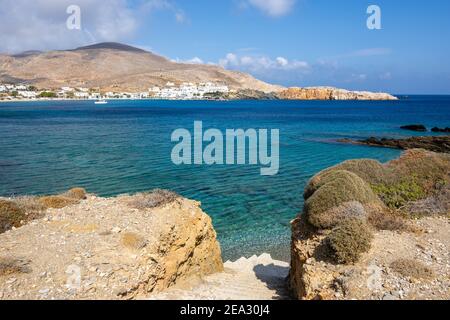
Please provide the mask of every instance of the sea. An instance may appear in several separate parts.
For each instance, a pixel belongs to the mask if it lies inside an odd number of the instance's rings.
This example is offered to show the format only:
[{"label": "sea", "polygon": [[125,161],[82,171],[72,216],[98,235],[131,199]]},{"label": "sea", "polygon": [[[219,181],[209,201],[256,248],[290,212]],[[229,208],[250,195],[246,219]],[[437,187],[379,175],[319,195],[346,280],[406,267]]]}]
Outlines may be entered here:
[{"label": "sea", "polygon": [[[0,103],[0,196],[57,194],[78,185],[97,195],[108,197],[120,194],[147,191],[158,188],[172,190],[188,198],[201,201],[203,210],[211,216],[220,242],[225,260],[269,252],[274,258],[287,261],[289,257],[290,221],[303,211],[303,190],[309,179],[321,170],[349,159],[368,158],[386,162],[398,157],[400,150],[343,144],[336,141],[343,138],[362,139],[374,136],[399,138],[433,133],[418,133],[401,130],[400,126],[410,124],[423,124],[429,127],[450,127],[450,96],[401,96],[399,101],[191,101],[123,100],[110,101],[107,105],[96,105],[91,101],[16,102]],[[170,156],[176,143],[170,141],[173,130],[184,129],[193,132],[195,121],[202,121],[204,130],[212,128],[225,132],[229,129],[279,130],[280,169],[276,176],[261,176],[261,166],[249,165],[175,165]]]}]

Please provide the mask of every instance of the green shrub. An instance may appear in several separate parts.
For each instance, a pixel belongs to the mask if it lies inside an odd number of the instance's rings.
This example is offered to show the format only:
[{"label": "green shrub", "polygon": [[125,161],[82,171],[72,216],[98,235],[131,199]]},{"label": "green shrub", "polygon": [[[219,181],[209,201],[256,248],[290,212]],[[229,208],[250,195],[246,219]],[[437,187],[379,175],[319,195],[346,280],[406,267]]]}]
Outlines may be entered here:
[{"label": "green shrub", "polygon": [[383,182],[387,180],[391,174],[391,170],[382,164],[378,161],[369,159],[361,159],[357,160],[352,160],[346,161],[334,167],[334,170],[344,170],[349,171],[357,175],[366,182],[370,184],[374,184]]},{"label": "green shrub", "polygon": [[366,223],[358,219],[347,219],[342,222],[334,229],[332,231],[327,238],[326,241],[331,250],[333,257],[338,264],[352,264],[358,262],[362,254],[370,251],[373,235]]},{"label": "green shrub", "polygon": [[14,227],[21,227],[21,222],[25,220],[26,216],[25,211],[20,208],[17,204],[11,201],[5,200],[0,200],[0,234],[7,231]]},{"label": "green shrub", "polygon": [[332,227],[342,220],[342,216],[335,211],[334,209],[348,202],[358,202],[364,205],[369,204],[382,205],[380,201],[374,193],[368,184],[355,174],[347,171],[337,170],[339,171],[332,171],[324,175],[323,179],[310,190],[315,190],[313,194],[309,197],[305,203],[305,213],[310,223],[314,226],[322,229]]},{"label": "green shrub", "polygon": [[422,186],[418,184],[417,180],[415,178],[411,178],[395,184],[389,185],[384,184],[372,185],[372,189],[389,208],[395,209],[399,209],[406,205],[408,202],[417,201],[426,198],[427,194]]}]

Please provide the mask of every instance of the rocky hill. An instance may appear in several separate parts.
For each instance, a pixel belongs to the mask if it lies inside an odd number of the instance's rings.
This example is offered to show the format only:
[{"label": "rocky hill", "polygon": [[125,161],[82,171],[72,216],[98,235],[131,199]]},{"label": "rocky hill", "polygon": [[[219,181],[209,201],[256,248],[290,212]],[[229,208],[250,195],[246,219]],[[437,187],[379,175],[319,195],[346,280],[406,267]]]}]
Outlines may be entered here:
[{"label": "rocky hill", "polygon": [[185,82],[211,82],[227,84],[230,88],[239,90],[246,89],[267,92],[279,91],[281,87],[268,84],[258,80],[245,73],[226,70],[218,66],[208,65],[177,63],[147,51],[117,43],[103,43],[95,45],[78,48],[74,50],[45,52],[31,51],[17,55],[0,55],[0,82],[11,83],[27,83],[42,88],[59,88],[63,86],[99,88],[105,91],[126,91],[131,92],[146,91],[153,85],[163,86],[169,81],[178,84]]}]

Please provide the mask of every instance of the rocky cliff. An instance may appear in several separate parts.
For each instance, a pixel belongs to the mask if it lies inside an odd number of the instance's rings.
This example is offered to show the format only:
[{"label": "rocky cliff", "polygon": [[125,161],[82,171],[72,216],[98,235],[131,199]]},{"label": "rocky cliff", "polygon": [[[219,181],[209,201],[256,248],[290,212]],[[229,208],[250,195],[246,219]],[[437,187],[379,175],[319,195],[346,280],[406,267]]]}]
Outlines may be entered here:
[{"label": "rocky cliff", "polygon": [[321,172],[311,180],[305,190],[305,209],[292,223],[291,267],[289,281],[292,294],[299,299],[442,299],[449,300],[450,273],[449,264],[450,236],[448,218],[450,211],[450,156],[416,149],[406,151],[402,157],[384,165],[374,160],[351,160]]},{"label": "rocky cliff", "polygon": [[0,235],[0,299],[133,299],[142,298],[170,287],[182,281],[223,271],[220,248],[210,218],[202,211],[198,202],[188,200],[166,192],[158,192],[106,199],[90,195],[81,200],[69,200],[69,195],[32,199],[3,199],[3,211],[8,210],[7,201],[18,204],[18,208],[38,208],[29,203],[39,203],[45,207],[42,217]]},{"label": "rocky cliff", "polygon": [[278,93],[278,97],[281,99],[292,100],[397,100],[397,98],[389,94],[385,93],[379,93],[356,91],[351,91],[329,87],[294,88],[296,87],[283,90]]}]

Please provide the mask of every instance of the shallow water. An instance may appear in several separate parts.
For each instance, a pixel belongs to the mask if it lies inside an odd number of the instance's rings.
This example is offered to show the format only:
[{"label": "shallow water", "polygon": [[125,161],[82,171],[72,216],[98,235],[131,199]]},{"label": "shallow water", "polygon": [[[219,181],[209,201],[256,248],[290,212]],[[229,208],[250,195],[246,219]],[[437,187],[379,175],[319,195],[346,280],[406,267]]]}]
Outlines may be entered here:
[{"label": "shallow water", "polygon": [[[0,195],[58,193],[74,186],[85,186],[90,192],[105,196],[162,188],[174,190],[186,197],[200,200],[205,211],[212,216],[226,259],[270,251],[277,259],[287,259],[289,251],[289,222],[303,207],[302,191],[309,178],[322,169],[351,158],[373,158],[383,162],[391,160],[401,153],[397,150],[340,144],[332,142],[340,138],[364,138],[372,136],[401,137],[416,134],[398,129],[402,125],[415,123],[443,127],[450,126],[450,96],[414,96],[402,101],[370,102],[238,101],[228,102],[166,101],[115,101],[103,106],[97,106],[92,102],[40,102],[0,104]],[[193,129],[193,122],[202,120],[205,128],[232,129],[264,128],[280,130],[280,173],[276,176],[260,176],[260,166],[174,166],[170,157],[173,144],[170,139],[173,130],[180,128]]]}]

